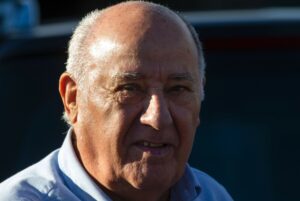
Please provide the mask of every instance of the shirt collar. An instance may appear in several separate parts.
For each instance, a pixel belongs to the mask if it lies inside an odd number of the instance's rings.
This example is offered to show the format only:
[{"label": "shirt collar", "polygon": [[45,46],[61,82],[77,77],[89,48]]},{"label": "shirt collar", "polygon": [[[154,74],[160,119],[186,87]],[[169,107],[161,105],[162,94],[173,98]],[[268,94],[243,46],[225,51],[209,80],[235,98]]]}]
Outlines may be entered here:
[{"label": "shirt collar", "polygon": [[97,185],[91,178],[87,173],[79,161],[74,150],[72,143],[72,133],[73,131],[71,127],[68,132],[64,142],[59,152],[58,159],[58,164],[65,182],[68,187],[74,193],[82,200],[89,200],[94,199],[98,201],[112,201]]}]

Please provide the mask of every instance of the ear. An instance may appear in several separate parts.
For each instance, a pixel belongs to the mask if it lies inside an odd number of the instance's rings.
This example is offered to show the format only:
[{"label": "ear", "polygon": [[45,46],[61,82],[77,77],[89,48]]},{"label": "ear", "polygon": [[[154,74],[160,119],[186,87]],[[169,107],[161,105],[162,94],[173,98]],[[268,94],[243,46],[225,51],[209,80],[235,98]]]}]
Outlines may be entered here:
[{"label": "ear", "polygon": [[59,91],[63,102],[66,115],[67,115],[70,122],[72,124],[76,123],[77,119],[78,107],[76,99],[77,95],[77,85],[69,73],[64,72],[60,77],[59,82]]}]

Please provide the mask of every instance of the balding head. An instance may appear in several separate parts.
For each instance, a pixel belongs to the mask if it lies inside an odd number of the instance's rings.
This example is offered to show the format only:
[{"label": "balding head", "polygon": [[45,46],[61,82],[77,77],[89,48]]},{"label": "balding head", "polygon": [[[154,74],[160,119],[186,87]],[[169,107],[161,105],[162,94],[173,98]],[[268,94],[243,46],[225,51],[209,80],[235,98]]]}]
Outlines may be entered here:
[{"label": "balding head", "polygon": [[[152,37],[151,40],[157,40],[157,42],[161,43],[161,38],[164,38],[166,43],[170,40],[172,44],[179,39],[172,37],[174,32],[187,32],[195,46],[198,56],[199,71],[202,78],[205,74],[205,63],[201,45],[196,32],[193,27],[189,24],[179,15],[166,7],[154,3],[139,1],[127,1],[102,10],[96,10],[87,15],[79,24],[70,40],[68,52],[67,71],[79,82],[84,78],[84,74],[88,68],[88,67],[93,65],[92,58],[94,51],[91,51],[90,46],[94,41],[102,38],[109,37],[112,39],[117,38],[122,43],[138,43],[142,40],[147,40],[147,38]],[[109,47],[107,43],[107,48],[113,48],[113,46]]]}]

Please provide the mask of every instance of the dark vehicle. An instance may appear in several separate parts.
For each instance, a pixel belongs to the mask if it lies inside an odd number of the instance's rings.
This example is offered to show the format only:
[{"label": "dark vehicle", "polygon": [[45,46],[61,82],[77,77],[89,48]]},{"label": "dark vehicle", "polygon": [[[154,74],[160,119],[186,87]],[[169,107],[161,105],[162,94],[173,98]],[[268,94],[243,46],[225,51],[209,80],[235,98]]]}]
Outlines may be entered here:
[{"label": "dark vehicle", "polygon": [[[300,9],[264,9],[262,10],[185,13],[186,18],[195,26],[203,43],[207,66],[206,95],[201,114],[201,125],[198,131],[190,163],[205,171],[214,177],[227,188],[235,200],[246,201],[293,201],[300,200],[298,189],[300,177],[300,127],[298,126],[300,110],[300,96],[298,92],[300,85]],[[1,156],[0,181],[42,158],[61,145],[67,126],[61,119],[63,109],[57,89],[59,76],[65,68],[67,44],[76,21],[38,26],[29,33],[8,38],[2,38],[0,46],[0,103],[1,141],[0,152]]]}]

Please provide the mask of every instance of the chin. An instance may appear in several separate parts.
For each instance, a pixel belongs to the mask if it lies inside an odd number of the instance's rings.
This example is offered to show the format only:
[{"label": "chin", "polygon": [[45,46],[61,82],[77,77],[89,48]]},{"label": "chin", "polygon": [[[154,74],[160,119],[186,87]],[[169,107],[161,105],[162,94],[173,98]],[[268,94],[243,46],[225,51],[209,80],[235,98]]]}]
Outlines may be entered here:
[{"label": "chin", "polygon": [[130,182],[133,187],[137,189],[150,191],[153,190],[158,191],[156,190],[161,190],[163,191],[168,189],[178,181],[181,175],[182,174],[177,174],[175,168],[174,170],[174,166],[172,167],[167,167],[156,165],[144,165],[140,166],[135,166],[138,168],[134,169],[131,169],[130,174]]}]

